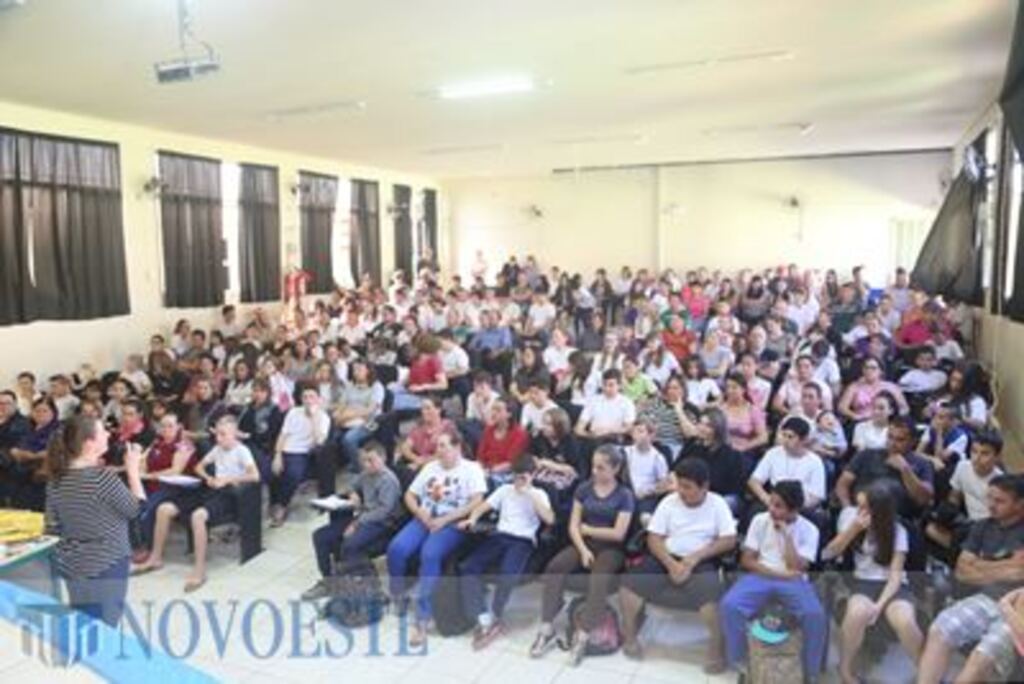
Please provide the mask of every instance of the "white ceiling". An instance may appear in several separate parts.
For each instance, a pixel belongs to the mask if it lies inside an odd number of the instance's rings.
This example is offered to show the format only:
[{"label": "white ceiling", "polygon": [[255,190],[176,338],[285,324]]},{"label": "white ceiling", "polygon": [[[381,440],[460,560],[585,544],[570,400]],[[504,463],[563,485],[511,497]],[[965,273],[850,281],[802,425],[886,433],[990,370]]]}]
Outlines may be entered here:
[{"label": "white ceiling", "polygon": [[[151,64],[177,54],[175,0],[27,0],[25,6],[0,13],[0,98],[190,133],[445,177],[548,171],[552,168],[950,146],[998,91],[1010,39],[1015,2],[1008,0],[346,0],[194,0],[196,33],[215,47],[223,62],[222,72],[195,82],[157,85]],[[447,83],[524,73],[546,85],[532,93],[466,101],[444,101],[421,94]],[[273,119],[271,112],[353,100],[365,101],[367,107]],[[788,50],[790,59],[727,62],[729,57]],[[639,67],[716,59],[722,63],[629,73]]]}]

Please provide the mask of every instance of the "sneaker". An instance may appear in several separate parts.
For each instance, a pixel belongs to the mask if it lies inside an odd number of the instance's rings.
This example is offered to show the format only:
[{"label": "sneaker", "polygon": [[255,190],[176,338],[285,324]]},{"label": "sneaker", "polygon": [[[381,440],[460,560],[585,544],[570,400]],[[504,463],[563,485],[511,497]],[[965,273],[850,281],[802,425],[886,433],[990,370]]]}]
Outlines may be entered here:
[{"label": "sneaker", "polygon": [[550,633],[539,631],[533,643],[530,648],[530,656],[533,658],[540,658],[555,647],[556,643],[556,637],[553,631]]},{"label": "sneaker", "polygon": [[329,591],[326,583],[324,580],[320,580],[302,594],[300,598],[304,601],[313,601],[328,597]]},{"label": "sneaker", "polygon": [[500,621],[495,621],[486,627],[477,627],[474,633],[472,646],[474,650],[481,650],[487,647],[495,640],[504,634],[504,627]]},{"label": "sneaker", "polygon": [[588,638],[582,633],[578,631],[569,652],[569,662],[570,666],[575,667],[580,664],[585,654]]}]

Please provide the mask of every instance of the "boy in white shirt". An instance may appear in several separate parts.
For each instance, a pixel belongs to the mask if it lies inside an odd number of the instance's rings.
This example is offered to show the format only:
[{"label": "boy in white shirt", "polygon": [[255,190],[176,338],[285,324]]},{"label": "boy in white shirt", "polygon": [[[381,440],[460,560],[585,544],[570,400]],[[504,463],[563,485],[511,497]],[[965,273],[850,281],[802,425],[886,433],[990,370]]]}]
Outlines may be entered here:
[{"label": "boy in white shirt", "polygon": [[520,414],[520,422],[533,438],[539,434],[543,426],[543,416],[548,410],[559,407],[549,397],[549,386],[543,379],[537,378],[530,382],[528,390],[528,401],[522,406]]},{"label": "boy in white shirt", "polygon": [[641,524],[646,525],[655,509],[662,495],[671,489],[668,464],[664,455],[653,446],[654,426],[650,419],[642,418],[637,421],[632,430],[633,444],[625,448],[627,471],[630,483],[637,499],[637,509],[640,514]]},{"label": "boy in white shirt", "polygon": [[272,461],[272,471],[274,475],[270,488],[271,507],[270,514],[272,527],[281,526],[287,515],[287,509],[296,490],[310,471],[314,456],[314,450],[322,446],[327,440],[331,424],[331,418],[323,406],[319,392],[315,387],[304,386],[301,392],[302,405],[290,409],[284,418]]},{"label": "boy in white shirt", "polygon": [[[485,500],[479,504],[459,526],[462,530],[471,531],[481,517],[495,510],[499,512],[496,533],[489,536],[459,564],[459,581],[464,610],[467,616],[475,616],[477,625],[473,637],[473,650],[481,650],[503,633],[502,615],[512,591],[519,582],[533,552],[537,533],[542,525],[553,525],[555,520],[548,496],[543,490],[532,485],[535,463],[531,456],[523,455],[512,466],[513,482],[499,487]],[[497,564],[497,585],[489,612],[485,606],[485,590],[482,578],[485,571]]]},{"label": "boy in white shirt", "polygon": [[966,537],[972,523],[990,517],[987,496],[990,481],[1004,472],[999,466],[1003,443],[1002,437],[996,430],[986,430],[975,435],[971,445],[970,458],[959,461],[950,480],[950,490],[947,501],[939,505],[926,528],[928,538],[951,552],[949,560],[954,562],[960,546]]},{"label": "boy in white shirt", "polygon": [[936,354],[934,349],[930,347],[925,347],[919,350],[915,358],[915,368],[908,371],[899,379],[899,386],[907,394],[929,394],[941,390],[947,384],[947,374],[943,371],[936,368]]},{"label": "boy in white shirt", "polygon": [[602,392],[588,400],[578,420],[576,427],[576,434],[581,437],[604,440],[616,439],[625,436],[636,417],[635,405],[631,400],[620,393],[621,372],[615,368],[604,371],[602,375]]},{"label": "boy in white shirt", "polygon": [[774,486],[785,480],[795,480],[801,483],[804,492],[803,496],[807,510],[817,508],[826,498],[826,481],[824,465],[818,455],[807,449],[806,444],[812,426],[807,420],[797,417],[791,417],[784,420],[779,429],[779,445],[768,450],[762,458],[748,481],[748,486],[755,497],[767,508],[771,502],[771,498],[764,484]]},{"label": "boy in white shirt", "polygon": [[816,526],[798,513],[804,506],[803,489],[798,481],[785,480],[778,483],[771,495],[767,511],[758,514],[752,519],[743,544],[741,566],[746,573],[739,578],[722,599],[720,609],[728,665],[738,669],[743,668],[747,655],[747,625],[769,601],[778,600],[799,623],[803,639],[802,655],[804,676],[807,681],[816,681],[820,673],[827,645],[828,619],[806,571],[817,559],[820,534]]}]

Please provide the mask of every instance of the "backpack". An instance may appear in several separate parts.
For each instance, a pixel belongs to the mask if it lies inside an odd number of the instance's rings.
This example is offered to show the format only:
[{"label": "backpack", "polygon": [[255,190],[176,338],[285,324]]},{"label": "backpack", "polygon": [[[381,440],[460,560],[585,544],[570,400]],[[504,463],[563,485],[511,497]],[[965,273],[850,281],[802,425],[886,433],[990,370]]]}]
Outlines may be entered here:
[{"label": "backpack", "polygon": [[472,617],[465,615],[460,588],[460,583],[455,559],[450,559],[444,566],[442,575],[431,598],[433,620],[437,631],[442,637],[455,636],[467,633],[473,628],[475,621]]},{"label": "backpack", "polygon": [[[604,612],[596,627],[589,632],[585,653],[588,657],[615,654],[620,648],[623,642],[617,613],[606,604]],[[558,643],[562,650],[569,650],[579,629],[580,617],[584,602],[584,597],[575,597],[568,606],[569,623],[566,632],[566,641]]]},{"label": "backpack", "polygon": [[382,617],[388,601],[375,567],[367,557],[341,563],[334,569],[334,574],[326,579],[329,598],[323,610],[323,616],[327,619],[349,628],[360,627],[378,623]]}]

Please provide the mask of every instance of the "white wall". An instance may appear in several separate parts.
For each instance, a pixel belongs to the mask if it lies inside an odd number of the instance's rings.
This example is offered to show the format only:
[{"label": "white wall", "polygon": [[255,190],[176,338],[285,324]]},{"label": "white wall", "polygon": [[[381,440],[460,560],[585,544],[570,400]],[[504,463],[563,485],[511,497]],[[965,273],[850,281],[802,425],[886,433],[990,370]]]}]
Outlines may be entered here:
[{"label": "white wall", "polygon": [[[942,200],[941,177],[948,177],[949,151],[773,161],[687,165],[527,177],[462,179],[445,183],[453,267],[467,273],[477,249],[484,249],[492,267],[511,254],[534,253],[545,264],[557,263],[569,269],[589,272],[598,265],[689,268],[702,265],[727,269],[768,266],[793,261],[806,266],[847,268],[864,263],[882,281],[895,266],[911,264]],[[544,215],[535,219],[527,209],[534,204]],[[799,209],[788,205],[790,197],[799,200]]]},{"label": "white wall", "polygon": [[84,361],[102,369],[116,367],[128,353],[145,351],[149,335],[158,330],[166,333],[176,319],[187,316],[195,325],[209,327],[216,317],[213,309],[165,309],[162,304],[159,202],[140,188],[155,173],[157,151],[162,149],[213,157],[229,162],[257,163],[278,166],[282,216],[282,262],[291,248],[300,259],[298,208],[290,189],[300,169],[342,177],[378,180],[381,200],[381,238],[382,272],[386,278],[393,268],[394,246],[392,220],[385,210],[392,197],[392,184],[408,184],[416,191],[423,187],[437,187],[435,179],[326,159],[305,157],[289,153],[112,122],[0,101],[0,126],[51,134],[81,137],[117,143],[120,149],[125,239],[131,315],[85,322],[34,322],[30,324],[0,327],[0,387],[7,385],[19,370],[26,369],[43,376],[59,371],[73,370]]}]

